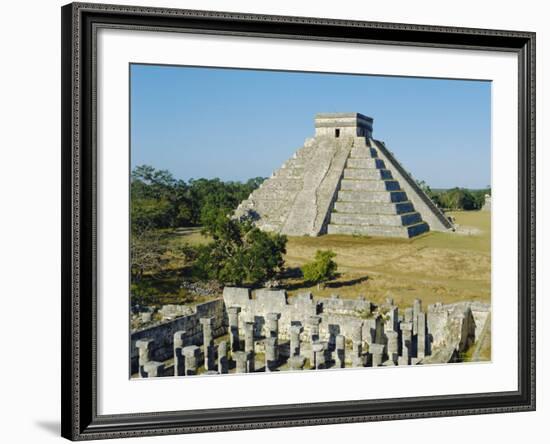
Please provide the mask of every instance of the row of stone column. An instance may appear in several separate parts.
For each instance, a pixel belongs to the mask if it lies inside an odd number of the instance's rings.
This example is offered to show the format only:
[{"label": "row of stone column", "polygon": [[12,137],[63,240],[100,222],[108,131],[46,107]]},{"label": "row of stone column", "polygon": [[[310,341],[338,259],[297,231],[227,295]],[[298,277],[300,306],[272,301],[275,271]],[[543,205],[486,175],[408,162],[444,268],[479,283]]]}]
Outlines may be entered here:
[{"label": "row of stone column", "polygon": [[[388,327],[385,332],[387,340],[387,349],[388,359],[399,365],[408,365],[425,357],[427,350],[427,322],[426,315],[422,310],[422,304],[420,299],[414,299],[413,306],[405,309],[403,319],[399,321],[398,310],[397,306],[390,306],[389,313]],[[401,352],[399,355],[399,336],[401,336]]]},{"label": "row of stone column", "polygon": [[[394,364],[409,365],[413,356],[413,337],[416,336],[416,359],[424,358],[426,351],[426,315],[422,310],[421,301],[416,299],[412,308],[407,308],[400,322],[397,306],[390,306],[385,334],[386,338],[385,344],[370,343],[369,349],[373,366],[383,365],[385,351]],[[228,307],[230,348],[238,372],[255,372],[254,329],[255,325],[253,321],[244,322],[244,347],[242,351],[239,333],[239,319],[240,307]],[[202,328],[204,365],[206,371],[210,373],[228,373],[228,345],[224,341],[216,348],[214,344],[213,331],[214,317],[199,319]],[[200,348],[196,345],[185,345],[186,331],[179,331],[174,334],[174,375],[179,376],[196,374],[200,361]],[[279,313],[268,313],[265,317],[267,334],[265,340],[265,369],[272,372],[279,364]],[[320,341],[319,329],[322,317],[314,315],[306,319],[311,345],[311,351],[309,357],[312,368],[322,368],[326,365],[325,358],[326,345]],[[142,339],[135,342],[139,352],[139,377],[161,376],[164,371],[164,364],[150,359],[152,339]],[[301,344],[300,337],[304,330],[303,325],[290,325],[290,354],[288,362],[291,369],[302,369],[306,358],[301,353]],[[365,366],[365,356],[363,352],[363,322],[358,322],[351,331],[352,350],[351,361],[354,367]],[[336,367],[343,368],[346,360],[345,339],[343,335],[335,335],[333,359]]]},{"label": "row of stone column", "polygon": [[[214,318],[211,317],[199,318],[202,329],[202,334],[203,338],[202,345],[202,354],[204,358],[204,369],[207,374],[219,374],[228,373],[229,365],[227,344],[224,340],[216,347],[214,343]],[[179,331],[174,334],[174,376],[187,376],[196,374],[200,363],[201,351],[199,346],[195,345],[185,345],[186,331]]]},{"label": "row of stone column", "polygon": [[[309,331],[309,341],[311,345],[311,351],[308,357],[313,369],[324,368],[326,364],[325,354],[326,350],[326,344],[320,341],[320,329],[321,317],[313,314],[305,321]],[[279,361],[278,346],[278,321],[281,315],[277,313],[267,313],[265,317],[267,334],[264,342],[266,362],[265,363],[266,371],[272,371],[277,365]],[[290,327],[290,350],[288,362],[290,368],[294,370],[303,369],[306,357],[301,355],[301,342],[300,337],[304,330],[303,325],[293,323]],[[358,322],[354,327],[351,335],[352,343],[352,355],[351,359],[354,366],[365,366],[365,358],[362,347],[363,341],[363,322]],[[234,355],[240,351],[239,320],[240,307],[228,307],[230,331],[230,341]],[[237,354],[236,358],[246,362],[250,354],[254,355],[254,322],[250,321],[244,323],[245,340],[244,345],[244,355]],[[334,359],[336,367],[343,368],[345,364],[345,336],[336,334],[335,340]],[[237,366],[237,370],[250,371],[243,365]]]},{"label": "row of stone column", "polygon": [[[223,342],[216,348],[214,344],[213,332],[214,318],[201,318],[199,321],[202,327],[203,345],[204,367],[207,373],[228,373],[227,343]],[[175,376],[195,375],[200,364],[201,357],[200,348],[196,345],[185,345],[187,333],[184,330],[175,332],[173,340],[174,372]],[[162,376],[164,372],[164,364],[156,361],[151,361],[151,354],[153,339],[146,338],[136,341],[136,345],[138,352],[139,376],[142,378]]]},{"label": "row of stone column", "polygon": [[[319,340],[319,325],[321,320],[319,316],[311,316],[308,320],[308,324],[310,331],[311,350],[309,358],[312,369],[320,369],[326,367],[326,350],[327,344]],[[365,366],[365,355],[363,352],[363,322],[358,322],[353,327],[351,334],[352,349],[351,352],[351,362],[354,367]],[[291,369],[295,370],[303,368],[305,358],[300,355],[300,334],[303,330],[301,326],[291,326],[290,335],[290,352],[289,365]],[[335,368],[344,368],[346,360],[346,339],[344,335],[339,334],[334,337],[334,349],[332,355]],[[372,349],[378,350],[376,344]],[[381,354],[379,359],[374,360],[381,360]]]},{"label": "row of stone column", "polygon": [[[204,367],[207,373],[228,373],[229,365],[227,342],[222,342],[216,347],[213,339],[213,318],[201,318],[199,321],[202,327],[202,354],[204,358]],[[187,335],[185,331],[179,331],[174,334],[173,344],[174,370],[174,376],[182,376],[195,375],[200,365],[201,355],[201,347],[194,345],[185,345]],[[233,329],[230,333],[231,343],[231,348],[235,350],[232,354],[236,364],[236,372],[247,372],[254,371],[254,357],[253,324],[247,324],[245,328],[245,351],[238,350],[238,330]],[[162,376],[164,369],[164,364],[150,360],[153,339],[143,339],[135,342],[139,352],[138,360],[139,364],[139,376],[143,378],[157,376]]]},{"label": "row of stone column", "polygon": [[146,338],[136,341],[136,346],[138,349],[138,369],[139,377],[142,378],[162,376],[164,372],[164,364],[160,362],[151,360],[151,350],[154,340]]}]

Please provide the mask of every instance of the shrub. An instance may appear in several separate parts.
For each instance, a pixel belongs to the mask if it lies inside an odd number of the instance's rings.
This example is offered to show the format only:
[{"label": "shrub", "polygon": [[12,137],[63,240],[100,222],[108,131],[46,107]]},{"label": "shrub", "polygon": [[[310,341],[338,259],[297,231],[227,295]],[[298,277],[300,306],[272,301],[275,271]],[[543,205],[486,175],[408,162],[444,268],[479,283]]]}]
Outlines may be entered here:
[{"label": "shrub", "polygon": [[306,282],[317,284],[317,287],[320,288],[320,285],[332,280],[336,276],[337,264],[333,259],[337,256],[332,250],[317,250],[314,261],[305,264],[301,269],[304,278]]}]

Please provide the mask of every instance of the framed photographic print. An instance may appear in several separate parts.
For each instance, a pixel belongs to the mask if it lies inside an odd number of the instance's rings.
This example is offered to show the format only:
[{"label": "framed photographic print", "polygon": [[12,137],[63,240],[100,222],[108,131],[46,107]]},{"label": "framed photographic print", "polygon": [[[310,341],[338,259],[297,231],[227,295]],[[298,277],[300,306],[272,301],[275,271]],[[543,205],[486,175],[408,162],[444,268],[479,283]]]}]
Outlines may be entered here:
[{"label": "framed photographic print", "polygon": [[62,7],[62,257],[62,436],[75,440],[522,411],[535,409],[535,34],[525,32],[74,3]]}]

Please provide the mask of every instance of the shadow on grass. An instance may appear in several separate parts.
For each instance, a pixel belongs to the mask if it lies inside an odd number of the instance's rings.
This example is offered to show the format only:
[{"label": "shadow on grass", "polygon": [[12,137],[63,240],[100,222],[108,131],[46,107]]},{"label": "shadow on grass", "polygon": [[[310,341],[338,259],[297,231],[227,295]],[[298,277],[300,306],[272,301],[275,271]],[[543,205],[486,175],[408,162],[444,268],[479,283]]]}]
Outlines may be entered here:
[{"label": "shadow on grass", "polygon": [[330,282],[326,284],[327,289],[328,288],[339,288],[357,285],[368,280],[370,278],[367,276],[363,276],[361,277],[344,281]]},{"label": "shadow on grass", "polygon": [[280,273],[280,277],[284,279],[301,278],[303,275],[301,269],[298,267],[286,267],[282,273]]},{"label": "shadow on grass", "polygon": [[286,283],[281,286],[281,288],[287,291],[291,291],[295,290],[306,289],[312,286],[308,283],[301,281],[300,282]]},{"label": "shadow on grass", "polygon": [[[362,276],[362,277],[340,281],[333,282],[329,282],[325,284],[324,288],[328,288],[335,289],[354,286],[366,281],[370,278],[367,276]],[[285,290],[290,291],[308,288],[311,287],[315,287],[315,284],[309,282],[301,281],[297,281],[299,282],[286,283],[282,286]],[[291,276],[294,278],[298,278],[302,277],[301,272],[299,275]],[[285,275],[285,279],[290,277]]]}]

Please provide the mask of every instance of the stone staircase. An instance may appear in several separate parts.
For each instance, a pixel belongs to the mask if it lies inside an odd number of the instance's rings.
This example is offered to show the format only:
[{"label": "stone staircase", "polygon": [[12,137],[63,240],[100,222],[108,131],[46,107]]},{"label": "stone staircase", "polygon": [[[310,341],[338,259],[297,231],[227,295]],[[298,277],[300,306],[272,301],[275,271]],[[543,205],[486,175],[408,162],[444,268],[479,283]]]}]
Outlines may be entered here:
[{"label": "stone staircase", "polygon": [[421,215],[417,212],[398,182],[393,179],[391,171],[387,169],[383,160],[378,158],[377,150],[365,144],[352,149],[346,163],[340,182],[336,200],[333,207],[327,229],[327,234],[349,234],[379,236],[402,237],[409,238],[429,231],[429,225],[423,221]]},{"label": "stone staircase", "polygon": [[313,154],[315,147],[306,143],[303,147],[299,148],[292,157],[285,162],[278,170],[274,171],[272,176],[267,180],[245,200],[240,204],[236,212],[237,216],[245,215],[249,210],[261,217],[256,222],[257,226],[265,231],[278,232],[282,231],[297,194],[302,190],[304,179],[304,171],[309,159]]}]

